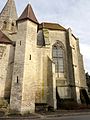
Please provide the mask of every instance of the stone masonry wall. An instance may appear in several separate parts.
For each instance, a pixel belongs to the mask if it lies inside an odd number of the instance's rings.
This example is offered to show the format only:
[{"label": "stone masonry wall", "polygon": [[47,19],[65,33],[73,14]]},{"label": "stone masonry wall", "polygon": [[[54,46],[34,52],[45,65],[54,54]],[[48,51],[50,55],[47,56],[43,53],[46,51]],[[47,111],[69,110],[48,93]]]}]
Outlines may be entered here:
[{"label": "stone masonry wall", "polygon": [[10,106],[11,109],[14,109],[18,111],[21,111],[22,93],[23,78],[24,70],[24,66],[25,52],[25,48],[26,40],[25,42],[26,38],[27,26],[27,22],[20,22],[22,23],[18,23],[18,32],[16,38],[15,42],[16,40],[15,55],[14,64],[13,75],[12,86],[11,91]]},{"label": "stone masonry wall", "polygon": [[27,21],[27,27],[28,25],[27,29],[26,38],[25,53],[24,66],[24,72],[23,81],[22,100],[21,110],[22,112],[27,111],[34,112],[35,110],[35,93],[37,89],[36,86],[37,76],[36,74],[37,70],[36,65],[37,61],[36,57],[37,58],[36,48],[37,42],[37,24],[34,23],[30,21]]},{"label": "stone masonry wall", "polygon": [[47,75],[47,101],[48,105],[54,108],[54,109],[58,108],[56,106],[56,85],[55,72],[55,65],[48,56],[47,59],[47,72],[48,70]]},{"label": "stone masonry wall", "polygon": [[66,31],[58,31],[54,30],[56,31],[52,30],[54,31],[49,31],[49,35],[50,47],[50,57],[52,60],[52,45],[56,43],[58,41],[62,42],[64,49],[63,47],[64,51],[64,73],[55,73],[56,81],[56,85],[58,88],[58,92],[60,97],[63,96],[63,98],[70,98],[71,94],[70,91],[68,94],[67,88],[68,90],[69,78],[68,65],[67,60],[68,62],[67,51],[67,45],[66,40],[67,42],[66,35]]},{"label": "stone masonry wall", "polygon": [[25,21],[21,21],[23,22],[18,23],[18,30],[16,46],[15,57],[14,65],[13,78],[12,86],[11,99],[11,105],[10,103],[11,109],[15,109],[23,113],[24,112],[28,111],[33,112],[35,111],[35,92],[34,92],[36,88],[35,85],[35,80],[37,77],[36,75],[35,77],[36,71],[36,53],[36,48],[37,32],[37,25],[27,20]]},{"label": "stone masonry wall", "polygon": [[13,64],[14,60],[13,62],[14,54],[14,47],[13,46],[8,44],[9,45],[1,44],[0,45],[0,97],[4,97],[9,99],[11,90],[11,84],[12,78]]},{"label": "stone masonry wall", "polygon": [[74,72],[75,82],[76,90],[77,102],[80,103],[80,88],[83,87],[85,88],[86,86],[85,71],[84,72],[83,60],[81,56],[79,45],[79,40],[72,35],[71,37],[70,44],[70,45],[72,49],[73,64]]},{"label": "stone masonry wall", "polygon": [[[40,64],[41,62],[41,65],[39,65],[39,69],[37,77],[40,76],[42,76],[38,78],[38,84],[40,81],[41,86],[40,84],[41,88],[40,86],[40,92],[38,94],[38,102],[39,100],[46,103],[47,97],[47,91],[46,93],[48,86],[47,88],[48,77],[47,75],[48,71],[46,67],[47,65],[47,60],[45,56],[48,56],[52,61],[52,45],[56,43],[58,41],[62,42],[64,46],[65,52],[65,57],[64,61],[65,65],[65,72],[63,73],[59,73],[59,77],[57,74],[58,73],[54,73],[55,78],[56,80],[57,86],[61,88],[61,86],[64,86],[62,87],[63,89],[64,90],[62,94],[64,95],[61,95],[66,97],[66,94],[64,93],[68,92],[66,87],[66,89],[63,88],[65,86],[67,86],[69,82],[69,81],[67,64],[67,59],[66,55],[67,57],[66,42],[66,32],[64,31],[48,30],[47,29],[48,33],[47,38],[49,42],[49,44],[46,44],[46,45],[42,47],[43,46],[39,46],[38,51],[40,52],[37,52],[38,56],[38,60],[39,59],[37,64]],[[70,97],[71,93],[69,93],[71,92],[67,93],[67,97]],[[40,34],[39,37],[40,41],[41,40],[40,38]],[[41,97],[39,96],[43,95],[43,97]],[[42,33],[41,31],[39,34]],[[44,43],[46,43],[45,41]],[[42,100],[40,99],[42,98]],[[42,87],[43,86],[45,87]],[[52,89],[51,90],[52,92]],[[62,89],[61,90],[62,92]],[[52,94],[51,95],[52,97]]]}]

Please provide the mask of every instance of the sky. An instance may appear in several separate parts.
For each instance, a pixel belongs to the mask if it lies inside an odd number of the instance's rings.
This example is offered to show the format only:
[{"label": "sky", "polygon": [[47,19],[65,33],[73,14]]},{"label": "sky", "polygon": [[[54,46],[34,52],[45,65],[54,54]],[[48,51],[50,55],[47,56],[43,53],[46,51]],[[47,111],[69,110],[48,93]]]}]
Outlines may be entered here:
[{"label": "sky", "polygon": [[[90,75],[90,0],[15,0],[17,11],[19,17],[21,13],[22,13],[27,4],[30,3],[32,7],[39,22],[53,22],[58,23],[66,28],[71,28],[75,36],[80,39],[80,50],[83,55],[84,63],[85,72],[88,72]],[[5,4],[7,0],[0,0],[0,11],[1,11]]]}]

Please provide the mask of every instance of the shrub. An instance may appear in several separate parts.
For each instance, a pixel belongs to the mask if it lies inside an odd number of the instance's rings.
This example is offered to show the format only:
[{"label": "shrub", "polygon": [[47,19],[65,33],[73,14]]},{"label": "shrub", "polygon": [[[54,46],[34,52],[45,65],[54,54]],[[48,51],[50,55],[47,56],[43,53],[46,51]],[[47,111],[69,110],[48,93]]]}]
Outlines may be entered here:
[{"label": "shrub", "polygon": [[76,101],[67,99],[62,99],[60,105],[61,110],[62,109],[71,110],[78,109],[78,105]]},{"label": "shrub", "polygon": [[8,102],[2,98],[0,100],[0,108],[7,108],[8,106]]}]

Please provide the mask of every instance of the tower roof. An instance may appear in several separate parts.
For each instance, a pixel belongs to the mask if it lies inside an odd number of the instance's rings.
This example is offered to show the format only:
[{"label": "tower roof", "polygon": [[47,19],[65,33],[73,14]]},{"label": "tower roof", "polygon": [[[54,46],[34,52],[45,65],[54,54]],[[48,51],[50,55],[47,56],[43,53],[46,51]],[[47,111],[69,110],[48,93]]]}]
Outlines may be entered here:
[{"label": "tower roof", "polygon": [[30,4],[27,5],[27,6],[17,21],[19,21],[23,20],[28,19],[36,23],[38,23],[38,22],[32,8]]},{"label": "tower roof", "polygon": [[14,0],[7,0],[7,2],[3,9],[2,10],[0,14],[0,17],[4,19],[3,20],[9,19],[16,20],[17,19],[17,15],[16,8]]},{"label": "tower roof", "polygon": [[0,44],[13,44],[13,42],[3,33],[0,29]]}]

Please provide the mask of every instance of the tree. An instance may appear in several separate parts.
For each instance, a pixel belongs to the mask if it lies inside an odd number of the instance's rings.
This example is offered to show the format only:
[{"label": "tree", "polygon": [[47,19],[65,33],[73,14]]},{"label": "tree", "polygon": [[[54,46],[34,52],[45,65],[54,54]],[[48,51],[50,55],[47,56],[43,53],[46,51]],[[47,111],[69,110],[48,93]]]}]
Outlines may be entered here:
[{"label": "tree", "polygon": [[88,87],[88,91],[90,94],[90,76],[87,71],[86,76],[86,82]]}]

